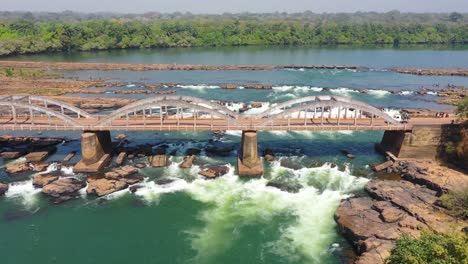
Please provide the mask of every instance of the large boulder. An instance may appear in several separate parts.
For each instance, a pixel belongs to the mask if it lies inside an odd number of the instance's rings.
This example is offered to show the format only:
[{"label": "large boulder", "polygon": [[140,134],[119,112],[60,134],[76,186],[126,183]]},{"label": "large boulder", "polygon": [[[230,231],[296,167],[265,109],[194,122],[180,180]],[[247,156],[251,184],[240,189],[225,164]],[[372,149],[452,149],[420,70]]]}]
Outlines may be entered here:
[{"label": "large boulder", "polygon": [[105,173],[105,178],[114,179],[121,178],[125,178],[130,176],[138,172],[138,169],[132,166],[123,166],[125,167],[118,168],[112,171]]},{"label": "large boulder", "polygon": [[165,167],[169,165],[169,163],[168,156],[164,154],[160,154],[162,155],[155,155],[151,157],[149,157],[149,161],[152,167]]},{"label": "large boulder", "polygon": [[123,152],[119,153],[119,154],[116,159],[116,164],[120,166],[121,165],[122,165],[125,160],[127,156],[127,153],[126,152]]},{"label": "large boulder", "polygon": [[75,178],[64,178],[54,181],[47,185],[42,188],[42,192],[47,195],[56,198],[60,198],[64,200],[67,200],[76,196],[78,191],[86,186],[86,183]]},{"label": "large boulder", "polygon": [[4,195],[8,190],[9,189],[9,185],[8,184],[0,183],[0,196]]},{"label": "large boulder", "polygon": [[88,194],[93,194],[100,197],[106,195],[128,188],[128,186],[135,184],[142,181],[144,177],[138,176],[140,177],[122,178],[115,178],[113,179],[109,178],[89,177],[87,178],[88,186],[86,190]]},{"label": "large boulder", "polygon": [[102,196],[110,194],[120,190],[122,190],[128,187],[130,185],[126,182],[124,181],[102,178],[100,178],[88,177],[87,182],[88,182],[87,193],[90,194],[94,194],[98,196]]},{"label": "large boulder", "polygon": [[13,163],[9,163],[8,166],[7,164],[5,169],[7,173],[13,174],[25,172],[31,170],[31,168],[28,163],[24,162],[15,162]]},{"label": "large boulder", "polygon": [[191,168],[196,157],[195,155],[193,155],[185,157],[183,162],[180,164],[180,168]]},{"label": "large boulder", "polygon": [[55,175],[45,174],[38,174],[40,175],[36,175],[33,179],[33,184],[35,187],[39,187],[41,188],[59,179],[59,177]]}]

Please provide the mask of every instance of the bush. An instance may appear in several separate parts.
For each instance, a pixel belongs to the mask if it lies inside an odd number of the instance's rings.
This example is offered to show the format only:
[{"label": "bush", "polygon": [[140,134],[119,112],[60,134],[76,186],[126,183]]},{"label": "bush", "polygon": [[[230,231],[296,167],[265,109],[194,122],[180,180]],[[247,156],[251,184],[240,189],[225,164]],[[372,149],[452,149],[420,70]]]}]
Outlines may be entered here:
[{"label": "bush", "polygon": [[451,192],[447,194],[442,195],[440,199],[441,204],[445,207],[450,211],[452,215],[466,219],[468,219],[468,189],[462,192]]},{"label": "bush", "polygon": [[387,261],[388,264],[460,264],[468,263],[468,236],[461,233],[440,235],[430,232],[423,232],[419,239],[415,239],[407,235],[404,235],[397,241],[396,246],[392,251],[391,255]]}]

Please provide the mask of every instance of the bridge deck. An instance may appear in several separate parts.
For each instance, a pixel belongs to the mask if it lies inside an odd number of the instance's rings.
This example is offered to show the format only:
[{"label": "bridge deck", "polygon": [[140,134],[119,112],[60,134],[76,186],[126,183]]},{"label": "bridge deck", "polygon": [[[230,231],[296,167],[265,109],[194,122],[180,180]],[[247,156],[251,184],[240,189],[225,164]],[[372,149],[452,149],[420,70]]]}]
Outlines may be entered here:
[{"label": "bridge deck", "polygon": [[43,131],[50,130],[107,130],[130,131],[202,131],[229,130],[276,130],[299,131],[310,130],[308,131],[329,130],[411,130],[414,125],[429,125],[450,124],[453,118],[413,118],[409,123],[396,125],[388,124],[382,119],[374,119],[371,124],[371,118],[359,119],[354,124],[354,119],[340,119],[338,124],[338,119],[324,119],[323,124],[321,118],[311,119],[279,119],[268,125],[262,125],[263,120],[258,120],[249,118],[245,118],[237,120],[237,125],[222,119],[199,119],[189,118],[180,120],[172,119],[148,118],[134,118],[127,120],[122,118],[116,119],[109,125],[102,126],[98,126],[100,118],[76,118],[75,120],[81,124],[81,126],[62,124],[56,124],[55,118],[39,117],[35,117],[33,123],[29,117],[17,117],[16,122],[11,118],[0,118],[0,130],[39,130]]}]

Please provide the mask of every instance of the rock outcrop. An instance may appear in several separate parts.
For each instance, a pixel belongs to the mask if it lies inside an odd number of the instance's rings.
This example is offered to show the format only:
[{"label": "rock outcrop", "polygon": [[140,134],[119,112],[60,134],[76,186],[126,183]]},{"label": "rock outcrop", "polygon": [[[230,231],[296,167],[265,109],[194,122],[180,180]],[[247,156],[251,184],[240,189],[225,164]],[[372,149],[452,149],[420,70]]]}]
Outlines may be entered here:
[{"label": "rock outcrop", "polygon": [[45,174],[38,174],[40,175],[36,175],[33,179],[33,184],[35,187],[39,187],[41,188],[59,179],[59,177],[55,175]]},{"label": "rock outcrop", "polygon": [[105,173],[104,177],[96,177],[92,176],[87,178],[88,186],[86,190],[88,194],[93,194],[97,196],[102,196],[110,194],[127,188],[131,185],[135,184],[143,180],[143,177],[139,176],[132,176],[139,171],[137,168],[130,166],[123,166],[125,167],[118,168],[112,171]]},{"label": "rock outcrop", "polygon": [[468,181],[467,177],[460,173],[464,178],[455,172],[447,168],[443,169],[446,174],[451,174],[456,181],[437,176],[434,168],[444,168],[434,164],[429,168],[425,168],[416,163],[400,162],[395,168],[402,173],[403,180],[372,180],[365,186],[365,190],[370,197],[349,198],[342,201],[335,214],[335,218],[340,230],[353,245],[360,256],[355,262],[361,264],[383,264],[394,246],[397,239],[404,233],[417,238],[422,230],[427,229],[440,233],[460,231],[468,225],[466,221],[452,217],[446,213],[444,208],[437,206],[441,190],[453,190],[455,184],[467,187]]},{"label": "rock outcrop", "polygon": [[6,172],[10,174],[15,174],[25,172],[31,170],[31,167],[25,162],[15,162],[13,163],[9,163],[5,168]]},{"label": "rock outcrop", "polygon": [[54,181],[47,185],[42,188],[42,192],[47,195],[52,197],[54,202],[57,203],[63,202],[78,196],[78,191],[86,186],[86,183],[75,178],[64,178]]}]

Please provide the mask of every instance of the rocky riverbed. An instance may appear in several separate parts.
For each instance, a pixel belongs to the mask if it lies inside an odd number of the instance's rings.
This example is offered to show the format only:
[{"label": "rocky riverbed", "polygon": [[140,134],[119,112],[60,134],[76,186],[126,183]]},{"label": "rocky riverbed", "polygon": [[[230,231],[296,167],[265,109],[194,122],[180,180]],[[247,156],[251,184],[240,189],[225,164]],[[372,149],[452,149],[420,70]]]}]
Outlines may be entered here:
[{"label": "rocky riverbed", "polygon": [[375,179],[370,181],[365,187],[366,195],[359,197],[353,197],[342,201],[335,214],[335,218],[340,230],[351,243],[360,256],[355,263],[362,264],[372,264],[385,263],[385,259],[390,256],[391,249],[395,246],[396,240],[403,234],[418,237],[422,231],[428,229],[438,233],[455,232],[460,232],[468,226],[467,221],[453,217],[438,202],[441,194],[448,191],[459,191],[468,189],[468,177],[462,172],[450,169],[433,162],[411,162],[401,161],[390,166],[391,172],[400,174],[401,178],[397,180],[385,180]]}]

